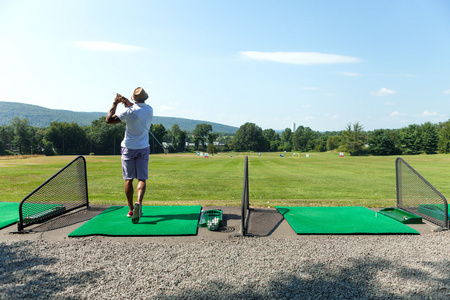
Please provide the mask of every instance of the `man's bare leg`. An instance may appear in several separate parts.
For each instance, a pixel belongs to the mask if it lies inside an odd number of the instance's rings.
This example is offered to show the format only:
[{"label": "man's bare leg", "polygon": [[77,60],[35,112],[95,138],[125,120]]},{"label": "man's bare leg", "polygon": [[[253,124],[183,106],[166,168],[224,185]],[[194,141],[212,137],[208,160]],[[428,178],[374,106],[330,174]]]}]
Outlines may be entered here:
[{"label": "man's bare leg", "polygon": [[129,211],[132,212],[133,210],[133,200],[134,190],[133,183],[133,179],[129,180],[125,180],[125,193],[127,198],[127,202],[129,207]]},{"label": "man's bare leg", "polygon": [[142,206],[142,202],[145,194],[146,188],[146,180],[138,180],[137,191],[137,200]]}]

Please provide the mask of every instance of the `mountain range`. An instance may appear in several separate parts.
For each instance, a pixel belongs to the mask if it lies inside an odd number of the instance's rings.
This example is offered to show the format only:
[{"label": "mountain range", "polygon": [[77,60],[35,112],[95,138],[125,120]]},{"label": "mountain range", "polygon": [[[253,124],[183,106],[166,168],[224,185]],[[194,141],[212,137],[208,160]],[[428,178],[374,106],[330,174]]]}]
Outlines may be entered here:
[{"label": "mountain range", "polygon": [[[76,123],[81,126],[86,125],[90,125],[93,121],[106,116],[106,112],[79,112],[64,110],[51,109],[35,105],[11,102],[0,101],[0,125],[9,125],[15,116],[21,119],[26,119],[29,121],[29,125],[35,127],[47,127],[54,121],[59,122]],[[213,132],[222,133],[234,134],[239,128],[218,123],[213,122],[180,118],[170,117],[154,116],[152,124],[162,124],[166,129],[170,129],[174,124],[178,124],[181,130],[192,132],[197,124],[207,123],[212,126]]]}]

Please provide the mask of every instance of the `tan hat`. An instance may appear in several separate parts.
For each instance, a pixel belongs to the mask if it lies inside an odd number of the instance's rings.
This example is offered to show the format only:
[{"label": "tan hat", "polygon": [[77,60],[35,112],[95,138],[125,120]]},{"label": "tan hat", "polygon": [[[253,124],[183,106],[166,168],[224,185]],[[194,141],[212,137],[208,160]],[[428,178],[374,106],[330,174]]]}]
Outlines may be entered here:
[{"label": "tan hat", "polygon": [[139,87],[135,89],[133,94],[131,98],[135,101],[142,102],[148,99],[148,95],[142,87]]}]

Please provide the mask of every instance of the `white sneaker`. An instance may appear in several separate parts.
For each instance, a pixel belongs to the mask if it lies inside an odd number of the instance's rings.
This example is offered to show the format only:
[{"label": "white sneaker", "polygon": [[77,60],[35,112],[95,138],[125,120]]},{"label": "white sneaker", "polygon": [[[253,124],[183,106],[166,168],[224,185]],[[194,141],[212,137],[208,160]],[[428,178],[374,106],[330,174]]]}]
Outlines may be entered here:
[{"label": "white sneaker", "polygon": [[139,221],[142,214],[141,206],[139,202],[136,202],[134,206],[134,208],[132,218],[132,222],[133,224],[137,224]]}]

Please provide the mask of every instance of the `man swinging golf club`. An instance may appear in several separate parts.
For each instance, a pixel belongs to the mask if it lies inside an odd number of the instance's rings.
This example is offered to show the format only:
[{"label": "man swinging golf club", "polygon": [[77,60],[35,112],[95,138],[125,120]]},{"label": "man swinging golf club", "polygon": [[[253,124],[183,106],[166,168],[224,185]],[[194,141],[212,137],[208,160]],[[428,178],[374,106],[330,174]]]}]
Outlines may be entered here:
[{"label": "man swinging golf club", "polygon": [[[148,168],[150,148],[149,141],[149,130],[153,117],[153,108],[144,102],[148,99],[148,95],[143,88],[139,87],[135,89],[131,99],[136,103],[133,103],[126,98],[119,94],[116,95],[112,106],[108,112],[105,120],[107,124],[117,124],[121,122],[126,122],[126,129],[124,138],[121,145],[123,177],[125,181],[125,192],[129,209],[127,217],[131,218],[134,224],[138,223],[142,214],[142,204],[146,189],[146,181],[148,178]],[[134,188],[133,183],[134,178],[139,181],[136,188],[137,196],[137,202],[133,205]],[[119,103],[123,103],[126,108],[116,114],[116,108]]]}]

